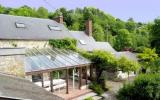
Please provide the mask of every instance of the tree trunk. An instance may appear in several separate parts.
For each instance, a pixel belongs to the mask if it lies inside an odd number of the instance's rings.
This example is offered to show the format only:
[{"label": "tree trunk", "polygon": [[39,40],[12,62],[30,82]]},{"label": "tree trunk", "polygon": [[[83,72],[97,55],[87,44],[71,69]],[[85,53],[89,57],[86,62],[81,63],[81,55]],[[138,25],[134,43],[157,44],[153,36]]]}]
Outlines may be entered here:
[{"label": "tree trunk", "polygon": [[96,68],[96,77],[97,83],[100,83],[100,79],[98,78],[100,78],[103,71],[103,69],[100,69]]},{"label": "tree trunk", "polygon": [[129,71],[128,73],[128,82],[129,80]]}]

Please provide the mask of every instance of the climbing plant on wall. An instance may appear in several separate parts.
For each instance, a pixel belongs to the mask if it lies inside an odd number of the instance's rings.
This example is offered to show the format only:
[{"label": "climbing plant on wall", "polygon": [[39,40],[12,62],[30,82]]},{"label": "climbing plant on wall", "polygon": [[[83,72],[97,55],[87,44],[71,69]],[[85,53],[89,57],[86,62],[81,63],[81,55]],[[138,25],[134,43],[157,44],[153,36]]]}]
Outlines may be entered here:
[{"label": "climbing plant on wall", "polygon": [[62,39],[53,39],[49,40],[49,44],[53,47],[55,48],[66,49],[76,50],[76,46],[77,42],[75,39],[69,38],[66,38]]}]

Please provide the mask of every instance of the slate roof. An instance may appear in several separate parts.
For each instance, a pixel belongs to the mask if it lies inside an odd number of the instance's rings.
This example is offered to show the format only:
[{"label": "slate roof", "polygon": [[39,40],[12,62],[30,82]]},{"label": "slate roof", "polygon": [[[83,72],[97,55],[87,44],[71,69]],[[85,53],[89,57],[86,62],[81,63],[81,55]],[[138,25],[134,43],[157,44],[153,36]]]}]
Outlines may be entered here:
[{"label": "slate roof", "polygon": [[[111,52],[115,52],[115,51],[112,47],[108,42],[96,42],[92,36],[87,36],[84,31],[70,31],[70,32],[74,38],[79,42],[77,42],[77,46],[80,50],[81,49],[88,51],[99,50],[105,50]],[[80,43],[80,40],[83,40],[86,44],[85,45]]]},{"label": "slate roof", "polygon": [[[57,39],[61,39],[67,37],[72,37],[69,32],[67,28],[62,24],[60,24],[53,20],[47,19],[36,18],[28,17],[16,16],[10,15],[0,14],[0,39],[12,39],[25,40],[40,40]],[[56,26],[60,27],[61,31],[50,30],[47,25]],[[20,23],[24,23],[26,27],[24,28],[16,28],[15,22]]]},{"label": "slate roof", "polygon": [[[123,56],[131,60],[133,60],[137,61],[138,59],[137,60],[137,55],[134,53],[128,51],[118,52],[107,42],[96,42],[92,36],[87,36],[84,31],[70,31],[70,32],[75,39],[77,39],[78,42],[77,45],[78,48],[81,49],[88,51],[99,50],[104,50],[110,52],[116,56],[118,58],[122,57]],[[83,40],[87,43],[85,45],[81,44],[79,40]]]},{"label": "slate roof", "polygon": [[49,92],[42,88],[37,86],[31,82],[22,78],[20,78],[13,76],[1,73],[0,74],[0,99],[1,97],[8,98],[12,98],[16,100],[20,100],[24,99],[29,100],[63,100],[63,99]]},{"label": "slate roof", "polygon": [[129,59],[134,61],[138,61],[137,54],[133,53],[129,51],[121,51],[123,52],[118,52],[114,55],[118,58],[123,57],[125,57]]},{"label": "slate roof", "polygon": [[[70,32],[74,39],[75,38],[77,41],[77,46],[80,50],[81,49],[88,51],[93,51],[93,49],[97,48],[95,46],[96,42],[92,36],[87,36],[84,31],[70,31]],[[80,43],[80,40],[83,40],[86,44],[85,45]]]},{"label": "slate roof", "polygon": [[105,50],[114,54],[116,53],[116,50],[107,42],[96,42],[97,45],[99,49],[104,50]]}]

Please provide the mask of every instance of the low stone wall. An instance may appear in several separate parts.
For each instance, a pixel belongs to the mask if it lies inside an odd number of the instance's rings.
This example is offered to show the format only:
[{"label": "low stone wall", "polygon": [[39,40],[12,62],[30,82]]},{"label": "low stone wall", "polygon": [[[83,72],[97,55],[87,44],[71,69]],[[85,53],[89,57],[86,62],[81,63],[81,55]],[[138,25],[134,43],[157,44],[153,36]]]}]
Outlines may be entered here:
[{"label": "low stone wall", "polygon": [[24,63],[24,55],[16,55],[12,56],[0,56],[0,71],[6,73],[15,75],[20,77],[24,77],[25,76]]}]

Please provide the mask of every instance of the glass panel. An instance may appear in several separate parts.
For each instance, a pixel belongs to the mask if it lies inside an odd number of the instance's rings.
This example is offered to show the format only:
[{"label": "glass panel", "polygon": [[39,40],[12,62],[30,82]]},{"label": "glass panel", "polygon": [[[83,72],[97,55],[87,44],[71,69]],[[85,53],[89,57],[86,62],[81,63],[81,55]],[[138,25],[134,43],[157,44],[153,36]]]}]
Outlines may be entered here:
[{"label": "glass panel", "polygon": [[48,53],[50,52],[46,50],[48,49],[44,49],[39,51],[42,52],[44,54],[51,60],[58,66],[65,67],[65,64],[57,59],[56,60],[56,56],[50,53]]},{"label": "glass panel", "polygon": [[16,21],[16,27],[19,28],[25,28],[26,27],[24,23],[17,23]]},{"label": "glass panel", "polygon": [[49,69],[53,69],[53,70],[57,68],[68,67],[76,67],[78,65],[87,64],[92,63],[89,60],[83,57],[77,53],[70,50],[51,49],[43,49],[39,50],[33,49],[35,50],[28,50],[26,56],[27,56],[26,59],[26,63],[25,61],[26,69],[25,67],[26,72],[37,71],[39,71]]},{"label": "glass panel", "polygon": [[82,45],[86,45],[87,43],[83,40],[79,40],[79,41]]},{"label": "glass panel", "polygon": [[72,64],[73,66],[78,65],[80,64],[74,61],[74,60],[69,57],[71,56],[59,49],[53,49],[53,51],[54,51],[61,55],[63,58],[64,59],[68,62]]},{"label": "glass panel", "polygon": [[61,55],[52,50],[48,49],[48,50],[51,54],[55,55],[55,59],[64,63],[66,67],[67,66],[74,66],[72,64],[65,60],[67,59],[63,58],[65,57]]}]

